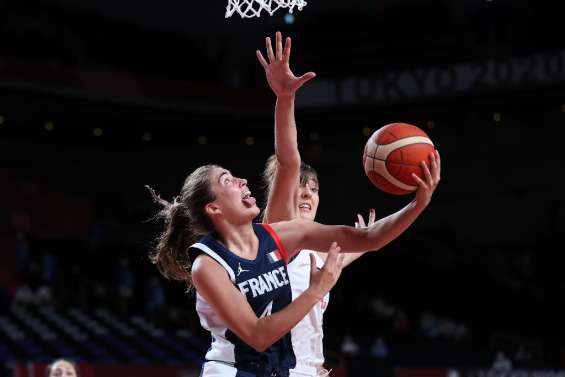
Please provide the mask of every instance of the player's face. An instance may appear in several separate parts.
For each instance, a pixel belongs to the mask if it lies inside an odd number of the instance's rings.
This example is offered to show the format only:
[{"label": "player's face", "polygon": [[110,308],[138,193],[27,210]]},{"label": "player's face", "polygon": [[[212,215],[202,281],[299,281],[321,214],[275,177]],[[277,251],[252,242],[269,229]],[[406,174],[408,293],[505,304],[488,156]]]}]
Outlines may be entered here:
[{"label": "player's face", "polygon": [[297,201],[299,212],[300,218],[314,221],[313,220],[315,219],[319,202],[319,190],[318,181],[313,177],[311,177],[306,180],[306,182],[300,185],[297,194],[298,196]]},{"label": "player's face", "polygon": [[211,178],[212,189],[216,195],[216,199],[213,203],[217,205],[223,216],[236,222],[248,222],[258,215],[260,211],[256,204],[256,199],[252,196],[245,179],[234,177],[228,170],[221,168],[216,168],[212,171]]},{"label": "player's face", "polygon": [[69,363],[65,361],[57,361],[52,367],[50,372],[49,377],[76,377],[77,375],[76,371],[72,364]]}]

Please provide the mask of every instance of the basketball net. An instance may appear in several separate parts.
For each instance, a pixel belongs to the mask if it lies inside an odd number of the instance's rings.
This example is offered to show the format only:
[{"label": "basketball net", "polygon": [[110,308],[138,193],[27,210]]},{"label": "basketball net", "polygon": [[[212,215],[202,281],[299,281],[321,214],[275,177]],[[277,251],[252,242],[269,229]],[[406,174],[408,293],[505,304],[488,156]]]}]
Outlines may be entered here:
[{"label": "basketball net", "polygon": [[272,16],[279,8],[288,8],[288,13],[292,13],[295,6],[300,12],[307,2],[303,0],[228,0],[225,17],[228,18],[237,12],[242,18],[260,17],[262,10],[268,13]]}]

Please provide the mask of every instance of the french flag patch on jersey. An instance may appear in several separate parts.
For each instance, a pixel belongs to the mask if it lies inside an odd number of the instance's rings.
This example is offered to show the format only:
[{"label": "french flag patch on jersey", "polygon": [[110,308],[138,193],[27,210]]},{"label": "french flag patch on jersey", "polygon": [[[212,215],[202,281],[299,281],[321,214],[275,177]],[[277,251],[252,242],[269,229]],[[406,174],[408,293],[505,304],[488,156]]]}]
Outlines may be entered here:
[{"label": "french flag patch on jersey", "polygon": [[279,250],[277,249],[267,254],[267,256],[270,262],[273,263],[282,260],[282,256]]}]

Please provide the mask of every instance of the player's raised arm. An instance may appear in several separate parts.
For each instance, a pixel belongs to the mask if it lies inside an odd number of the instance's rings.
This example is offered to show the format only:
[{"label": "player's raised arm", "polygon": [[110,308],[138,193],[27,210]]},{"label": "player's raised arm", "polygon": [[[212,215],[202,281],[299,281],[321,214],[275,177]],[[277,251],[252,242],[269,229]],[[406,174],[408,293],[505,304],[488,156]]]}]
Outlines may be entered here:
[{"label": "player's raised arm", "polygon": [[270,37],[266,37],[266,60],[261,52],[257,50],[257,58],[265,70],[267,81],[276,96],[275,119],[275,146],[276,164],[264,216],[264,222],[274,222],[292,219],[297,217],[297,207],[295,203],[295,195],[299,182],[301,160],[298,148],[294,108],[295,93],[303,84],[316,76],[312,71],[297,78],[291,70],[289,64],[291,49],[291,38],[287,37],[283,47],[282,34],[277,32],[274,52]]}]

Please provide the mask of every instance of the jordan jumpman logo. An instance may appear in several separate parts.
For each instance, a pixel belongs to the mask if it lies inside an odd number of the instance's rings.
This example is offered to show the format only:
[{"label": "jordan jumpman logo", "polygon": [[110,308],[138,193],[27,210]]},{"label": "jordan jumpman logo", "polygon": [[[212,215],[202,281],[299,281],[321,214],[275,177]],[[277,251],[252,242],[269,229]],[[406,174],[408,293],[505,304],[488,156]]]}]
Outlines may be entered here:
[{"label": "jordan jumpman logo", "polygon": [[249,272],[251,270],[244,269],[242,268],[240,263],[238,261],[238,270],[237,275],[238,277],[241,273],[245,272]]}]

